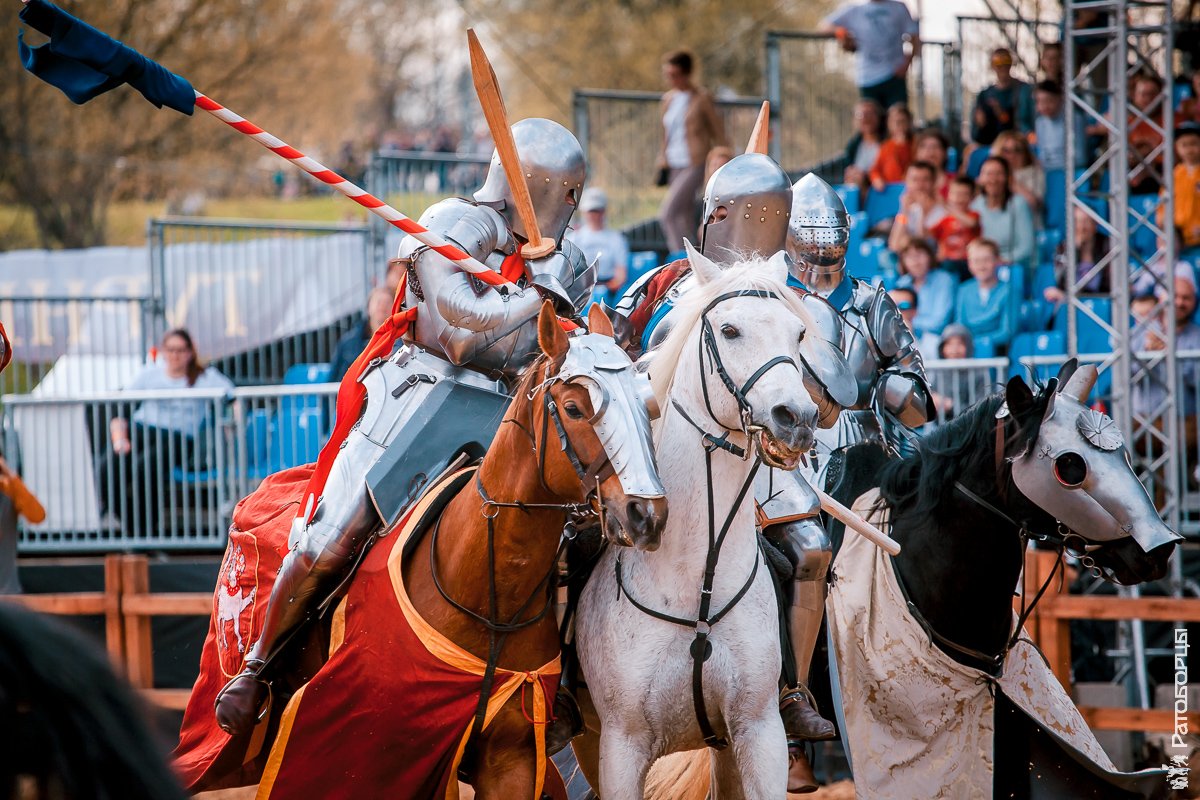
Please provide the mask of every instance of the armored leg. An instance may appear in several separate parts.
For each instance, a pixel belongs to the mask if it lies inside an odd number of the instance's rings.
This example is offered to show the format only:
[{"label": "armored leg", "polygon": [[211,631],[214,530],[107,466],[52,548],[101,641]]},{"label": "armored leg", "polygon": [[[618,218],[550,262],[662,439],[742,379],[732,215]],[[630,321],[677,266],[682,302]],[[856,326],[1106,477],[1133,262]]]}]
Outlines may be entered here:
[{"label": "armored leg", "polygon": [[262,632],[247,654],[244,670],[226,685],[216,699],[216,718],[221,728],[234,735],[251,730],[260,719],[269,690],[267,667],[297,629],[317,615],[321,605],[339,586],[347,576],[373,535],[382,524],[369,497],[363,478],[364,469],[377,458],[380,447],[355,431],[337,460],[314,519],[307,527],[293,534],[290,551],[283,561],[268,602]]}]

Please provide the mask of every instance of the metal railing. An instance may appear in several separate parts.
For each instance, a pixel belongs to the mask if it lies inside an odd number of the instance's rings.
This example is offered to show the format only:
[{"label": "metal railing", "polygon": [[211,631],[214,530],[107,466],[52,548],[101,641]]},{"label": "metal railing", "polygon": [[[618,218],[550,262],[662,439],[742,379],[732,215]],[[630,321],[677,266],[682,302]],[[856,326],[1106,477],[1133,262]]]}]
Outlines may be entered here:
[{"label": "metal railing", "polygon": [[[381,151],[372,155],[366,178],[366,189],[413,219],[418,219],[425,209],[444,198],[454,196],[470,197],[482,184],[490,161],[491,147],[489,143],[487,152],[466,154],[407,151]],[[394,255],[404,234],[393,226],[372,215],[369,221],[375,261],[382,263]]]},{"label": "metal railing", "polygon": [[[92,394],[68,399],[4,395],[0,425],[4,454],[46,508],[46,521],[36,525],[20,522],[20,547],[23,552],[84,552],[126,550],[221,550],[236,502],[270,473],[315,460],[331,426],[337,383],[213,390],[149,391]],[[128,447],[120,446],[122,430],[128,430]]]},{"label": "metal railing", "polygon": [[[655,186],[656,164],[662,145],[661,92],[601,90],[584,89],[573,92],[574,132],[584,148],[589,170],[587,185],[602,187],[609,197],[609,225],[615,228],[623,228],[655,217],[667,189]],[[764,98],[737,97],[729,98],[717,97],[717,110],[722,116],[727,137],[735,153],[743,152]]]},{"label": "metal railing", "polygon": [[[772,155],[790,172],[812,167],[839,157],[854,132],[853,108],[859,96],[855,80],[855,55],[844,51],[832,35],[822,33],[769,31],[766,35],[766,92],[772,105],[773,134]],[[955,56],[952,46],[936,42],[923,42],[920,57],[908,74],[910,105],[918,124],[940,119],[947,104],[944,97],[947,66]]]},{"label": "metal railing", "polygon": [[154,327],[150,341],[156,341],[167,328],[184,327],[193,334],[198,352],[238,384],[259,384],[279,381],[291,364],[329,361],[339,338],[362,313],[368,291],[383,275],[384,263],[373,258],[367,225],[357,224],[244,221],[168,218],[148,221]]}]

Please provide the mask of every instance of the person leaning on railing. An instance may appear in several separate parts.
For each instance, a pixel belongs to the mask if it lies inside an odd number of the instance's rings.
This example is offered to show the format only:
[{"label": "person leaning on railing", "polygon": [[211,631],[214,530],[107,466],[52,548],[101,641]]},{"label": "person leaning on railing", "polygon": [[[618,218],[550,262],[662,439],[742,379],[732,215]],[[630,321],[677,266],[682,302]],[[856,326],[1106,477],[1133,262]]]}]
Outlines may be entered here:
[{"label": "person leaning on railing", "polygon": [[[98,475],[101,515],[110,510],[119,519],[125,534],[157,532],[163,497],[162,492],[163,480],[176,466],[191,470],[197,451],[197,439],[208,419],[208,408],[205,401],[171,397],[143,401],[128,417],[116,416],[109,423],[110,446]],[[123,389],[140,391],[233,388],[232,382],[215,368],[205,367],[198,358],[191,335],[184,329],[176,329],[164,334],[160,350],[163,356],[160,362],[149,366]]]},{"label": "person leaning on railing", "polygon": [[16,565],[17,549],[17,518],[22,515],[33,524],[42,522],[46,515],[44,508],[35,496],[30,492],[16,472],[0,456],[0,594],[18,594],[22,592]]}]

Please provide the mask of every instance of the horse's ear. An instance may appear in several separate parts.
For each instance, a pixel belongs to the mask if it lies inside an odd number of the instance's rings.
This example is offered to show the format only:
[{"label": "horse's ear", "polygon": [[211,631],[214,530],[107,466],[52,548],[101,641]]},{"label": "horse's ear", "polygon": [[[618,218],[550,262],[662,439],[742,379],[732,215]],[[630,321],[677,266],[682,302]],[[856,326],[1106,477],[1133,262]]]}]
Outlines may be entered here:
[{"label": "horse's ear", "polygon": [[1017,419],[1023,419],[1034,406],[1034,395],[1031,389],[1019,375],[1014,375],[1007,384],[1005,394],[1009,412]]},{"label": "horse's ear", "polygon": [[590,333],[601,334],[610,337],[614,337],[614,329],[611,321],[599,303],[591,305],[588,314],[588,330]]},{"label": "horse's ear", "polygon": [[1078,367],[1078,359],[1073,357],[1067,360],[1061,367],[1057,375],[1057,385],[1064,388]]},{"label": "horse's ear", "polygon": [[538,322],[538,339],[541,351],[553,361],[558,362],[566,352],[569,346],[568,338],[560,325],[551,300],[545,300],[540,310]]},{"label": "horse's ear", "polygon": [[788,258],[785,251],[779,251],[767,261],[767,268],[772,278],[786,284],[789,275],[788,262]]},{"label": "horse's ear", "polygon": [[707,284],[717,280],[721,273],[721,268],[715,263],[694,248],[690,241],[685,238],[684,243],[685,251],[693,272],[696,276],[699,285]]}]

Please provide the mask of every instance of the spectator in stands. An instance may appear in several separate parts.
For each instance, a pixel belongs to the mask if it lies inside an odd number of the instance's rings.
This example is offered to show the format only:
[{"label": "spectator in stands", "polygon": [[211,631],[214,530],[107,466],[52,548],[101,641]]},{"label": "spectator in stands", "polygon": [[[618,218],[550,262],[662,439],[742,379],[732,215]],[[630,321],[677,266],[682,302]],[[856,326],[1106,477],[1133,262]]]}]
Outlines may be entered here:
[{"label": "spectator in stands", "polygon": [[1040,213],[1045,195],[1046,181],[1044,172],[1034,156],[1026,139],[1013,131],[1004,131],[996,139],[992,148],[992,155],[1000,157],[1009,163],[1012,191],[1023,198],[1035,214]]},{"label": "spectator in stands", "polygon": [[1134,79],[1130,95],[1130,102],[1133,107],[1130,111],[1128,125],[1129,159],[1133,171],[1130,182],[1130,192],[1136,194],[1158,193],[1161,185],[1161,174],[1163,136],[1161,132],[1164,97],[1163,92],[1164,84],[1161,78],[1153,73],[1143,72]]},{"label": "spectator in stands", "polygon": [[899,253],[913,239],[932,240],[931,230],[945,215],[945,209],[934,189],[935,171],[933,166],[925,162],[914,162],[908,166],[905,175],[905,188],[900,197],[900,209],[891,225],[887,246],[894,253]]},{"label": "spectator in stands", "polygon": [[1175,151],[1179,160],[1174,169],[1174,224],[1182,249],[1200,248],[1200,122],[1184,122],[1175,131]]},{"label": "spectator in stands", "polygon": [[1064,75],[1064,56],[1061,42],[1051,42],[1043,45],[1039,58],[1039,71],[1043,82],[1052,82],[1061,87],[1065,84]]},{"label": "spectator in stands", "polygon": [[1190,94],[1182,100],[1175,114],[1176,125],[1189,122],[1200,124],[1200,68],[1196,68],[1190,78]]},{"label": "spectator in stands", "polygon": [[[1175,297],[1174,309],[1162,313],[1173,313],[1175,322],[1175,348],[1176,352],[1200,349],[1200,328],[1193,320],[1197,304],[1195,278],[1190,275],[1177,274],[1174,279]],[[1189,453],[1194,455],[1197,445],[1197,414],[1200,410],[1197,400],[1200,389],[1200,365],[1193,359],[1180,359],[1177,363],[1179,374],[1179,394],[1176,398],[1178,411],[1183,417],[1185,444]],[[1150,416],[1164,402],[1167,389],[1165,378],[1166,361],[1161,361],[1148,369],[1144,376],[1134,381],[1132,396],[1134,414]],[[1133,346],[1134,351],[1160,351],[1166,349],[1166,338],[1163,334],[1164,324],[1154,323],[1134,333]]]},{"label": "spectator in stands", "polygon": [[1013,62],[1012,53],[1006,48],[998,48],[992,52],[991,65],[996,77],[995,83],[985,88],[977,97],[972,114],[970,133],[971,142],[977,146],[990,146],[1001,132],[1013,129],[1023,134],[1032,133],[1034,119],[1032,91],[1029,85],[1014,78],[1011,73]]},{"label": "spectator in stands", "polygon": [[[1061,85],[1051,81],[1043,81],[1035,86],[1035,105],[1036,115],[1034,126],[1039,160],[1044,170],[1063,170],[1066,164],[1066,118],[1065,99]],[[1086,163],[1087,155],[1084,114],[1077,115],[1076,125],[1077,133],[1076,138],[1075,165],[1080,168]]]},{"label": "spectator in stands", "polygon": [[955,321],[965,326],[971,333],[977,349],[983,349],[1000,356],[1006,348],[1012,335],[1012,306],[1007,282],[1000,280],[997,272],[1001,258],[998,243],[986,238],[977,238],[968,245],[968,266],[972,279],[965,282],[958,288],[955,312]]},{"label": "spectator in stands", "polygon": [[[110,446],[98,475],[101,512],[110,511],[121,520],[126,535],[157,533],[161,509],[164,503],[163,486],[174,468],[194,469],[197,452],[197,438],[203,426],[210,423],[206,401],[172,397],[129,403],[138,406],[129,416],[115,416],[109,423]],[[191,335],[185,329],[173,329],[164,335],[161,346],[162,360],[146,368],[123,388],[136,391],[181,391],[189,389],[233,389],[233,382],[214,368],[206,367],[197,355]]]},{"label": "spectator in stands", "polygon": [[[932,400],[941,420],[948,421],[988,394],[990,388],[982,374],[973,370],[961,372],[955,371],[947,374],[948,379],[945,393],[934,391]],[[953,323],[945,327],[940,337],[933,360],[962,360],[974,358],[975,354],[974,341],[970,331],[964,325]]]},{"label": "spectator in stands", "polygon": [[[1161,292],[1170,272],[1171,277],[1182,277],[1196,284],[1195,269],[1189,261],[1177,258],[1172,268],[1168,268],[1165,258],[1166,240],[1164,236],[1156,236],[1156,254],[1136,276],[1131,276],[1131,294],[1140,294]],[[1171,227],[1169,235],[1175,236],[1177,255],[1180,249],[1178,236]],[[1131,261],[1131,272],[1136,265]]]},{"label": "spectator in stands", "polygon": [[659,184],[669,187],[659,211],[659,216],[670,252],[682,250],[684,237],[694,237],[698,218],[697,202],[708,154],[714,146],[727,145],[723,120],[718,112],[711,92],[693,82],[694,58],[689,51],[679,50],[666,54],[663,65],[663,75],[670,88],[664,95],[661,104],[663,131],[662,147],[658,158]]},{"label": "spectator in stands", "polygon": [[878,157],[884,138],[884,109],[876,100],[862,99],[856,103],[854,114],[855,132],[847,144],[845,155],[847,165],[842,182],[866,188],[869,182],[868,176]]},{"label": "spectator in stands", "polygon": [[1031,269],[1036,252],[1036,242],[1032,212],[1024,198],[1013,193],[1011,176],[1008,162],[992,155],[983,162],[977,184],[981,192],[970,205],[980,216],[982,234],[998,246],[1001,260],[1015,268]]},{"label": "spectator in stands", "polygon": [[8,604],[0,604],[0,728],[7,731],[4,757],[0,758],[0,797],[12,800],[45,800],[95,798],[122,798],[126,800],[183,800],[186,796],[168,763],[166,749],[153,732],[143,705],[131,687],[116,674],[105,652],[63,622]]},{"label": "spectator in stands", "polygon": [[932,341],[935,346],[925,348],[921,352],[931,354],[935,351],[937,337],[945,326],[952,320],[956,296],[957,280],[950,272],[935,268],[934,253],[928,243],[920,239],[914,239],[908,244],[900,255],[898,266],[899,277],[896,283],[896,289],[910,289],[916,298],[913,319],[909,320],[909,326],[916,336],[927,345]]},{"label": "spectator in stands", "polygon": [[[866,0],[866,2],[846,2],[819,23],[818,30],[836,36],[845,50],[856,53],[856,82],[861,96],[875,100],[885,109],[897,103],[906,105],[908,101],[906,74],[913,59],[920,51],[918,23],[913,18],[906,5],[898,0]],[[910,51],[905,53],[904,37],[909,39]]]},{"label": "spectator in stands", "polygon": [[607,304],[615,307],[615,299],[625,282],[629,265],[629,246],[622,232],[606,227],[607,195],[598,187],[590,187],[584,190],[580,203],[580,209],[584,214],[584,225],[570,232],[569,237],[582,251],[588,262],[596,265],[596,290]]},{"label": "spectator in stands", "polygon": [[[1073,212],[1075,237],[1075,249],[1077,269],[1075,281],[1086,281],[1080,288],[1081,293],[1094,294],[1106,294],[1108,290],[1108,270],[1101,270],[1096,274],[1092,274],[1095,267],[1109,252],[1109,238],[1098,231],[1098,226],[1092,216],[1082,208],[1076,207]],[[1058,246],[1055,258],[1055,273],[1056,285],[1043,288],[1043,297],[1048,303],[1061,304],[1066,298],[1066,282],[1068,274],[1067,242],[1063,241]]]},{"label": "spectator in stands", "polygon": [[918,314],[918,296],[911,288],[898,286],[887,292],[895,304],[910,331],[914,335],[918,351],[923,355],[934,352],[937,346],[937,334],[919,335],[914,328],[914,322]]},{"label": "spectator in stands", "polygon": [[949,151],[949,140],[939,128],[927,128],[916,135],[914,143],[914,161],[921,161],[929,164],[935,169],[934,191],[944,200],[948,196],[949,186],[955,174],[947,170]]},{"label": "spectator in stands", "polygon": [[23,516],[35,525],[45,520],[46,513],[38,500],[27,488],[17,473],[0,456],[0,595],[21,593],[22,589],[17,570],[17,547],[18,533],[17,526],[18,516]]},{"label": "spectator in stands", "polygon": [[362,322],[355,324],[338,340],[331,363],[330,381],[340,382],[355,360],[367,346],[375,330],[385,322],[391,313],[394,295],[384,287],[377,287],[369,292],[366,305],[366,315]]},{"label": "spectator in stands", "polygon": [[888,108],[887,121],[888,138],[881,146],[879,154],[869,173],[872,188],[877,191],[883,191],[887,184],[898,183],[904,180],[906,171],[912,160],[913,122],[911,113],[907,107],[899,103]]},{"label": "spectator in stands", "polygon": [[975,183],[969,176],[961,175],[954,178],[949,189],[945,216],[931,227],[931,232],[937,244],[937,259],[941,268],[961,280],[967,278],[966,248],[969,242],[981,235],[980,215],[970,208],[975,194]]}]

